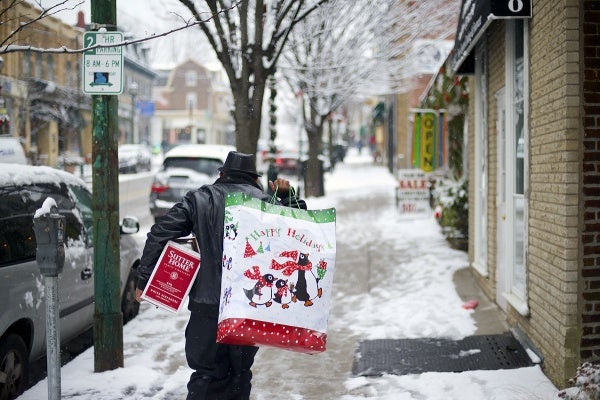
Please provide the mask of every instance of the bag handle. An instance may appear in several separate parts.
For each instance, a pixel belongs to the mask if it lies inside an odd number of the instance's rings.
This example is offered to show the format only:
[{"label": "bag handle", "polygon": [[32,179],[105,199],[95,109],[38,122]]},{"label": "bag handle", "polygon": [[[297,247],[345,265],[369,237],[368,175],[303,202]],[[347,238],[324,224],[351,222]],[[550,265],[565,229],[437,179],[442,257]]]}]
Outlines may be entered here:
[{"label": "bag handle", "polygon": [[[292,195],[294,199],[297,207],[299,209],[301,209],[300,205],[297,198],[295,194],[295,190],[292,185],[291,187],[290,185],[291,197]],[[278,187],[279,186],[276,186],[273,194],[270,200],[269,201],[270,204],[275,204],[275,200],[277,195]]]}]

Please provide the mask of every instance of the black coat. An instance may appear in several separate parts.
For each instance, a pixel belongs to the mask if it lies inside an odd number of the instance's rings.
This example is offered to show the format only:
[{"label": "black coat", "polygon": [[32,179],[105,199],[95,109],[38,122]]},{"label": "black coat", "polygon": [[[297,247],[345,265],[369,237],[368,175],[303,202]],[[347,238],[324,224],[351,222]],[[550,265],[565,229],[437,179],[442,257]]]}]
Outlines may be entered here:
[{"label": "black coat", "polygon": [[[189,303],[188,308],[193,311],[206,310],[207,304],[212,310],[217,310],[220,298],[220,289],[222,269],[222,258],[224,230],[225,197],[227,193],[241,192],[264,201],[270,201],[273,197],[265,193],[251,176],[244,174],[230,174],[218,179],[213,185],[206,185],[196,190],[188,192],[181,202],[175,204],[171,210],[155,224],[148,233],[140,264],[137,270],[137,288],[143,289],[146,285],[165,244],[170,240],[194,234],[199,246],[201,257],[201,266],[195,281],[189,294]],[[275,200],[278,204],[306,209],[306,204],[292,196]]]}]

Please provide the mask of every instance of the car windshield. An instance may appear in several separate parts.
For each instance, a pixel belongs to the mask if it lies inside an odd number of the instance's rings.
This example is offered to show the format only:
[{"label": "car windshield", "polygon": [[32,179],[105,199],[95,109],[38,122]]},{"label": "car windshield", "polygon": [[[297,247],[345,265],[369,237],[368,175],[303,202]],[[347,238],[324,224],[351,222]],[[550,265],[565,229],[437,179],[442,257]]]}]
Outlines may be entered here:
[{"label": "car windshield", "polygon": [[209,175],[212,175],[216,173],[218,168],[222,166],[222,161],[215,159],[203,158],[179,157],[170,157],[165,159],[163,163],[163,167],[165,170],[171,168],[185,168],[195,170],[195,171]]}]

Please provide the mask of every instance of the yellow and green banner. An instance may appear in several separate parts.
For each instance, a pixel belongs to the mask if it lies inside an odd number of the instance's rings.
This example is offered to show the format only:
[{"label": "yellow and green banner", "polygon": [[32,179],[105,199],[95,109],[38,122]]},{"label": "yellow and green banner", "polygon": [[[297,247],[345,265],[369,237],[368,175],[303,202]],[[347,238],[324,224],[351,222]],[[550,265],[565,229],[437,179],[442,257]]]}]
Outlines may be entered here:
[{"label": "yellow and green banner", "polygon": [[421,169],[426,172],[430,172],[447,164],[447,135],[445,114],[436,110],[417,110],[414,115],[413,136],[411,154],[412,166]]}]

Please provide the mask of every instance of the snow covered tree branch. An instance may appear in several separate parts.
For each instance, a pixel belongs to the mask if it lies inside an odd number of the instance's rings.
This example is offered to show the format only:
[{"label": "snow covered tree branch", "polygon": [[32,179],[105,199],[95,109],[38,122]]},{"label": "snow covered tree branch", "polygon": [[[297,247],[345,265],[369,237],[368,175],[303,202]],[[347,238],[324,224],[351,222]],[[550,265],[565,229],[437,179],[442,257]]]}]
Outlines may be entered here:
[{"label": "snow covered tree branch", "polygon": [[275,72],[275,67],[292,30],[298,23],[330,0],[240,0],[232,7],[233,2],[226,0],[179,0],[197,21],[201,21],[204,13],[215,14],[215,10],[227,8],[227,12],[221,12],[209,21],[200,23],[199,27],[205,35],[228,76],[232,92],[234,104],[233,114],[236,127],[236,143],[238,150],[254,154],[256,151],[262,117],[262,107],[267,79]]},{"label": "snow covered tree branch", "polygon": [[[84,2],[82,0],[72,5],[72,0],[65,0],[52,6],[44,7],[39,0],[33,2],[40,9],[31,14],[14,16],[9,14],[9,10],[16,5],[25,2],[24,0],[10,0],[8,4],[3,3],[0,7],[0,24],[6,25],[12,23],[17,26],[5,37],[0,37],[0,54],[5,54],[26,51],[36,53],[77,54],[90,50],[103,47],[116,47],[132,45],[163,37],[209,22],[216,14],[229,12],[227,8],[215,9],[214,14],[203,15],[204,19],[186,19],[180,16],[176,19],[180,22],[176,27],[162,32],[150,34],[146,36],[136,39],[130,39],[117,43],[109,45],[97,44],[93,46],[76,48],[71,48],[64,46],[49,48],[22,44],[27,36],[27,31],[33,27],[39,21],[50,16],[57,16],[63,11],[75,9]],[[233,3],[228,7],[235,8],[238,3]]]},{"label": "snow covered tree branch", "polygon": [[307,167],[307,195],[319,196],[320,181],[318,161],[325,122],[340,106],[356,95],[378,95],[407,90],[408,78],[415,74],[413,51],[416,41],[425,38],[436,40],[446,38],[454,33],[456,22],[449,19],[458,7],[458,0],[428,1],[381,0],[359,0],[351,2],[340,0],[332,0],[301,22],[291,35],[279,69],[294,93],[302,93],[304,124],[309,144],[309,159]]}]

